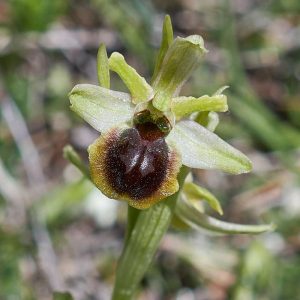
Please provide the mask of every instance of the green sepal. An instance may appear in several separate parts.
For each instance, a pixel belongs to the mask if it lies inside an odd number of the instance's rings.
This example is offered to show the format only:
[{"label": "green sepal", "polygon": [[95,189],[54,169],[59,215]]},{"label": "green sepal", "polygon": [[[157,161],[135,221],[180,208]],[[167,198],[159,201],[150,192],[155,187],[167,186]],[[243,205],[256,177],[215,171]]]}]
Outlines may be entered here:
[{"label": "green sepal", "polygon": [[193,121],[189,120],[185,120],[177,123],[169,134],[166,139],[167,142],[174,145],[179,152],[180,150],[183,165],[193,168],[208,169],[218,169],[233,174],[239,174],[249,172],[252,167],[251,161],[242,153],[224,141],[215,134],[204,127]]},{"label": "green sepal", "polygon": [[198,98],[192,97],[187,97],[183,96],[174,98],[172,100],[172,109],[177,119],[181,118],[194,112],[208,111],[223,112],[228,111],[227,99],[226,95],[221,94],[212,96],[205,95]]},{"label": "green sepal", "polygon": [[97,72],[99,84],[101,86],[108,89],[110,88],[110,77],[108,60],[106,48],[104,44],[101,44],[98,51],[97,56]]},{"label": "green sepal", "polygon": [[154,107],[161,111],[167,111],[170,107],[172,97],[177,95],[181,87],[193,71],[199,64],[202,56],[207,51],[204,47],[204,43],[202,37],[198,35],[192,35],[186,38],[177,37],[170,45],[165,55],[158,73],[153,83],[153,87],[155,91],[155,94],[153,102]]},{"label": "green sepal", "polygon": [[197,206],[192,204],[182,197],[177,203],[176,208],[176,215],[180,217],[181,219],[192,227],[196,229],[204,229],[212,232],[224,234],[259,234],[265,232],[274,230],[275,226],[272,224],[254,225],[250,225],[238,224],[221,221],[205,214],[199,210],[198,211]]},{"label": "green sepal", "polygon": [[191,202],[202,200],[206,201],[210,206],[210,207],[216,211],[221,215],[223,215],[223,211],[221,206],[217,198],[210,192],[206,189],[197,185],[196,184],[191,182],[188,182],[184,184],[183,190],[188,200],[189,201],[193,201]]},{"label": "green sepal", "polygon": [[70,93],[69,97],[71,104],[71,109],[75,112],[94,128],[99,131],[103,132],[115,126],[131,121],[135,107],[132,105],[130,96],[126,93],[118,92],[94,85],[88,84],[79,84],[74,87]]},{"label": "green sepal", "polygon": [[117,73],[123,81],[129,90],[132,97],[132,102],[136,104],[142,102],[150,100],[153,95],[153,90],[151,86],[147,83],[144,77],[140,76],[134,68],[127,64],[123,56],[119,52],[113,52],[108,61],[109,61],[109,68],[113,71]]},{"label": "green sepal", "polygon": [[173,40],[173,31],[171,19],[169,15],[166,15],[164,20],[162,33],[162,37],[161,44],[157,57],[153,75],[152,80],[153,81],[154,81],[157,75],[157,74],[161,67],[163,60],[168,49]]}]

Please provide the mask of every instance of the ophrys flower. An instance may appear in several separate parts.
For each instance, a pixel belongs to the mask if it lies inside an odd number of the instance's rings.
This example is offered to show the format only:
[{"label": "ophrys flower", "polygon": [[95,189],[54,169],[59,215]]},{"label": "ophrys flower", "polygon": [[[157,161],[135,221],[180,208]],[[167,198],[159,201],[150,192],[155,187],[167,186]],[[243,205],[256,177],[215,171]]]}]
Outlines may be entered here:
[{"label": "ophrys flower", "polygon": [[[222,88],[212,96],[205,95],[199,98],[178,96],[182,86],[195,68],[199,65],[201,58],[207,51],[204,46],[203,39],[198,35],[193,35],[186,38],[177,37],[174,41],[171,28],[166,22],[164,27],[162,43],[158,57],[151,85],[128,64],[120,53],[114,52],[108,59],[104,45],[100,47],[98,54],[98,74],[100,86],[85,84],[81,84],[74,87],[70,94],[71,108],[93,127],[101,133],[100,137],[89,147],[89,156],[91,177],[95,185],[107,196],[111,198],[126,201],[135,208],[145,209],[178,191],[177,175],[182,164],[192,168],[211,169],[218,169],[234,174],[248,172],[251,168],[251,163],[247,157],[221,139],[211,131],[198,123],[197,114],[203,112],[222,112],[227,110],[227,100]],[[110,70],[116,72],[124,82],[130,93],[117,92],[110,90]]]}]

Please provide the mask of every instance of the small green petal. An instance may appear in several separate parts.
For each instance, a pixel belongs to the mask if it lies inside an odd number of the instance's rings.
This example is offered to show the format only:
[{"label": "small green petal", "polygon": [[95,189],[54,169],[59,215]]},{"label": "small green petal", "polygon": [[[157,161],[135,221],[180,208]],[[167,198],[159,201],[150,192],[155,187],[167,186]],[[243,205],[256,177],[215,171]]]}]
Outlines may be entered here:
[{"label": "small green petal", "polygon": [[213,209],[219,213],[221,215],[223,215],[223,211],[221,206],[217,198],[211,193],[206,189],[195,184],[191,182],[187,183],[185,183],[183,190],[187,197],[189,199],[198,201],[199,200],[203,200],[207,202],[211,207]]},{"label": "small green petal", "polygon": [[199,64],[202,56],[207,51],[204,47],[204,43],[202,37],[198,35],[193,35],[186,38],[177,37],[171,44],[166,53],[158,73],[153,83],[153,87],[155,91],[155,96],[153,102],[154,107],[155,107],[161,111],[167,111],[170,107],[172,97],[179,92],[181,87],[193,71]]},{"label": "small green petal", "polygon": [[183,164],[191,168],[210,169],[218,169],[229,173],[236,174],[245,173],[250,171],[252,167],[251,161],[242,153],[228,144],[212,132],[193,121],[188,120],[177,123],[167,138],[167,142],[173,144],[181,153]]},{"label": "small green petal", "polygon": [[153,90],[151,86],[146,82],[145,78],[141,77],[136,71],[136,70],[127,64],[123,56],[117,52],[113,52],[109,59],[109,65],[110,69],[118,74],[125,84],[129,90],[132,97],[132,101],[136,104],[142,102],[150,100],[153,95]]},{"label": "small green petal", "polygon": [[208,129],[209,131],[214,132],[219,123],[219,117],[217,113],[212,111],[210,112],[202,112],[198,113],[198,114],[194,120],[196,122]]},{"label": "small green petal", "polygon": [[199,229],[205,229],[213,232],[227,234],[259,234],[268,231],[272,231],[276,227],[272,224],[254,225],[237,224],[221,221],[209,216],[201,212],[193,205],[192,205],[185,200],[181,199],[177,202],[176,209],[176,214],[185,222],[192,227]]},{"label": "small green petal", "polygon": [[166,14],[163,25],[162,38],[161,44],[158,55],[156,61],[153,77],[153,81],[154,81],[157,75],[157,74],[161,67],[163,60],[168,49],[173,40],[173,30],[170,16]]},{"label": "small green petal", "polygon": [[70,93],[69,96],[71,104],[71,109],[98,131],[103,132],[110,128],[129,121],[133,118],[134,106],[131,104],[129,95],[125,93],[117,92],[94,85],[86,84],[79,84],[74,87]]},{"label": "small green petal", "polygon": [[228,111],[227,99],[226,95],[221,94],[219,95],[211,96],[205,95],[198,98],[190,97],[177,97],[172,99],[172,107],[176,117],[181,118],[194,112],[208,111],[223,112]]},{"label": "small green petal", "polygon": [[97,56],[97,69],[98,79],[100,86],[101,86],[108,89],[110,88],[110,78],[108,60],[106,48],[104,44],[101,44],[98,51]]}]

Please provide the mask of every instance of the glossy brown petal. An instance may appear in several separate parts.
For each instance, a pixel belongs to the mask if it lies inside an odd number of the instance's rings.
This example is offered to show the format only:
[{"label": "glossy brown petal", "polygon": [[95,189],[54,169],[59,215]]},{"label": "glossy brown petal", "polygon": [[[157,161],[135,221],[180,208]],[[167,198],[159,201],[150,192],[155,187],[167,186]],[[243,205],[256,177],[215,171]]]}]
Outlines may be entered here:
[{"label": "glossy brown petal", "polygon": [[91,178],[97,187],[108,197],[115,199],[128,201],[131,206],[140,209],[145,209],[179,190],[178,189],[177,175],[181,164],[180,155],[173,149],[168,146],[165,140],[164,135],[155,124],[150,122],[143,124],[139,124],[132,128],[115,128],[100,136],[89,148],[89,154]]}]

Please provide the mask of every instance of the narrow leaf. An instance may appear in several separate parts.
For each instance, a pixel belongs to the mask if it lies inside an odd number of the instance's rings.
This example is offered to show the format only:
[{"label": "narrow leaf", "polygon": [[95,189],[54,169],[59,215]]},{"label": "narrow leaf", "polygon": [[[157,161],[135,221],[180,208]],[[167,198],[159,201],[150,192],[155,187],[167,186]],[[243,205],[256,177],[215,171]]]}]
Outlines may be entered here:
[{"label": "narrow leaf", "polygon": [[153,95],[153,91],[151,86],[146,82],[145,78],[141,77],[136,71],[136,70],[127,64],[124,58],[120,53],[113,52],[109,59],[109,65],[110,69],[118,74],[125,84],[129,90],[132,97],[133,103],[137,103],[146,101],[151,99]]},{"label": "narrow leaf", "polygon": [[202,37],[198,35],[193,35],[186,38],[177,37],[170,45],[165,55],[158,73],[153,83],[153,87],[155,91],[155,96],[153,102],[154,106],[161,111],[167,111],[170,107],[172,97],[178,94],[181,87],[193,71],[199,64],[202,56],[207,51],[204,47],[204,43]]},{"label": "narrow leaf", "polygon": [[198,98],[190,97],[177,97],[172,99],[172,108],[174,113],[177,118],[181,118],[194,112],[208,111],[223,112],[228,111],[227,99],[226,95],[221,94],[219,95],[211,96],[205,95]]},{"label": "narrow leaf", "polygon": [[110,80],[109,67],[107,53],[106,48],[104,44],[101,44],[98,51],[97,56],[97,69],[98,79],[100,86],[101,86],[108,89],[110,88]]},{"label": "narrow leaf", "polygon": [[172,143],[181,153],[183,164],[191,168],[210,169],[219,169],[228,173],[237,174],[248,172],[251,170],[252,166],[251,161],[242,153],[228,144],[212,132],[195,122],[190,120],[182,121],[177,123],[167,138],[167,142]]},{"label": "narrow leaf", "polygon": [[231,234],[259,234],[268,231],[274,230],[274,224],[253,225],[249,225],[237,224],[221,221],[205,214],[196,209],[195,206],[188,204],[185,199],[181,199],[177,202],[176,209],[176,214],[181,218],[188,224],[193,227],[197,229],[205,229],[214,232],[218,233]]},{"label": "narrow leaf", "polygon": [[166,15],[164,20],[163,27],[161,44],[158,55],[157,57],[154,71],[152,81],[154,81],[161,67],[163,60],[168,49],[173,40],[173,30],[170,16]]},{"label": "narrow leaf", "polygon": [[189,199],[193,201],[196,200],[203,200],[207,202],[211,207],[213,209],[219,213],[221,215],[223,215],[223,211],[221,206],[217,198],[210,192],[206,189],[195,184],[191,182],[187,182],[189,183],[185,183],[183,190],[187,197]]},{"label": "narrow leaf", "polygon": [[130,121],[133,115],[134,108],[130,101],[130,96],[125,93],[117,92],[97,86],[88,84],[80,84],[75,86],[69,95],[72,110],[74,111],[87,122],[98,131],[102,132],[114,126]]}]

